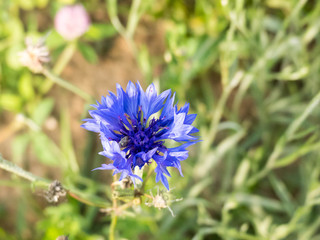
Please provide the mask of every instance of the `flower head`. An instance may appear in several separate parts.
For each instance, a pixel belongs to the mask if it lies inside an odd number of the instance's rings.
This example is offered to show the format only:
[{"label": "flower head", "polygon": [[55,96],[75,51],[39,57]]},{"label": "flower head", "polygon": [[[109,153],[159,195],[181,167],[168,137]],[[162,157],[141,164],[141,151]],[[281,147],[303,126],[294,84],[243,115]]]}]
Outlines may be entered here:
[{"label": "flower head", "polygon": [[[153,84],[149,85],[145,93],[139,83],[134,84],[129,82],[125,91],[117,84],[117,96],[109,91],[110,95],[102,98],[101,103],[97,102],[97,105],[92,105],[97,109],[89,111],[92,118],[84,120],[87,122],[82,125],[85,129],[99,133],[104,150],[100,154],[107,157],[113,161],[111,164],[103,164],[97,169],[106,170],[104,169],[114,170],[114,174],[121,173],[120,180],[129,175],[133,181],[135,178],[143,180],[132,172],[137,167],[141,168],[145,165],[149,165],[153,160],[158,165],[155,169],[156,175],[156,182],[161,181],[168,190],[169,186],[166,175],[170,177],[167,167],[174,167],[178,169],[182,175],[180,162],[186,159],[188,155],[187,147],[195,143],[198,138],[192,135],[199,130],[191,125],[196,118],[196,114],[188,114],[189,104],[185,104],[182,108],[178,109],[177,105],[173,104],[175,95],[171,96],[171,91],[167,90],[158,95]],[[166,146],[166,140],[172,140],[181,145],[171,148]],[[154,117],[157,113],[159,117]]]},{"label": "flower head", "polygon": [[55,27],[58,33],[65,39],[70,41],[81,36],[82,35],[87,31],[90,25],[90,19],[84,7],[80,4],[70,6],[66,6],[59,10],[55,17]]},{"label": "flower head", "polygon": [[39,40],[35,45],[30,38],[26,38],[25,42],[26,44],[26,49],[18,54],[20,62],[22,65],[28,67],[32,72],[37,73],[42,72],[43,68],[43,64],[48,62],[50,61],[49,52],[46,46],[45,45],[44,46],[46,37],[44,37]]}]

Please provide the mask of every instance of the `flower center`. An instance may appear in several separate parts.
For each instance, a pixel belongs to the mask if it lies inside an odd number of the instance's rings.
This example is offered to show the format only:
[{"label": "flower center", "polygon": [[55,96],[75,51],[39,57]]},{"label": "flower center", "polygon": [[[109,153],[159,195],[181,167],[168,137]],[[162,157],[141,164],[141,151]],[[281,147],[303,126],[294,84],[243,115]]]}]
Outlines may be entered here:
[{"label": "flower center", "polygon": [[[137,119],[132,119],[128,116],[126,116],[126,123],[123,121],[119,121],[122,123],[122,127],[120,131],[122,137],[119,144],[123,151],[126,152],[126,157],[132,164],[131,166],[133,170],[137,165],[141,168],[146,164],[152,163],[150,162],[154,154],[159,154],[159,152],[163,152],[167,149],[164,145],[164,141],[157,140],[157,133],[164,127],[161,127],[159,119],[154,118],[149,121],[149,125],[147,126],[146,119],[141,118],[141,109],[138,113]],[[158,149],[154,153],[148,154],[149,150],[150,151],[154,149]]]}]

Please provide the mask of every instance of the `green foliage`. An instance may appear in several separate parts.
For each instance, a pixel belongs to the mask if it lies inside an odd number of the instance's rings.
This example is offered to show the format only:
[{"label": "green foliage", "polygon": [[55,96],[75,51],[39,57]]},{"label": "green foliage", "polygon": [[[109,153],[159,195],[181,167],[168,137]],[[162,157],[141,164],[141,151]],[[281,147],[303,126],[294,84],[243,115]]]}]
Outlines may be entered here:
[{"label": "green foliage", "polygon": [[95,240],[104,239],[103,237],[95,234],[87,235],[84,230],[86,227],[86,218],[79,213],[79,205],[78,207],[73,204],[68,204],[60,204],[59,206],[49,207],[44,211],[45,219],[38,223],[37,227],[38,227],[39,231],[43,232],[43,237],[40,239],[49,240],[54,239],[58,236],[62,236],[63,235],[68,236],[72,239],[87,240]]},{"label": "green foliage", "polygon": [[92,24],[89,29],[86,33],[84,37],[84,39],[91,41],[100,41],[106,38],[114,36],[116,34],[116,30],[114,28],[111,24],[105,24],[99,23],[101,24]]},{"label": "green foliage", "polygon": [[[89,63],[97,64],[106,56],[100,49],[113,48],[112,39],[122,36],[131,49],[143,77],[140,81],[153,82],[163,90],[169,88],[176,92],[179,103],[190,102],[192,111],[198,114],[196,122],[202,142],[191,148],[190,157],[182,163],[184,178],[173,172],[169,183],[175,187],[169,195],[171,200],[183,197],[183,201],[169,203],[176,217],[172,217],[168,209],[159,210],[144,204],[151,199],[141,198],[141,203],[119,212],[114,235],[120,239],[180,239],[247,240],[320,239],[320,219],[320,164],[319,160],[320,138],[319,122],[320,118],[320,47],[319,40],[320,2],[301,0],[276,1],[272,0],[238,1],[187,0],[133,1],[119,1],[113,0],[84,2],[94,22],[88,32],[76,42],[66,42],[53,28],[53,19],[58,7],[76,1],[62,0],[49,1],[43,0],[13,1],[4,0],[0,5],[0,113],[9,116],[20,114],[15,119],[24,126],[17,129],[12,144],[12,161],[21,166],[28,166],[25,156],[31,151],[37,162],[61,171],[61,181],[74,195],[56,206],[39,207],[35,199],[26,199],[17,210],[17,224],[15,230],[8,230],[0,225],[0,239],[13,239],[22,234],[27,223],[25,208],[35,208],[40,223],[30,229],[38,239],[55,239],[60,235],[69,235],[70,239],[105,239],[110,232],[110,215],[100,212],[99,208],[108,209],[112,203],[112,190],[109,180],[98,181],[100,176],[110,174],[90,171],[104,160],[98,157],[94,138],[90,134],[86,140],[85,154],[74,143],[69,111],[66,106],[56,106],[56,96],[48,97],[52,83],[40,75],[33,75],[18,63],[17,53],[22,50],[25,36],[42,36],[51,31],[47,39],[47,45],[51,51],[53,72],[59,76],[68,64],[75,51],[79,51]],[[152,42],[142,42],[139,38],[143,23],[151,26],[156,22],[161,26],[164,50],[152,49]],[[60,138],[53,140],[45,129],[46,121],[56,118]],[[134,191],[122,191],[119,198],[125,205],[134,198]],[[45,29],[41,28],[34,15],[42,10],[46,15]],[[146,194],[157,192],[152,176],[145,185]],[[158,36],[150,27],[146,30],[154,42]],[[117,76],[105,77],[114,80]]]},{"label": "green foliage", "polygon": [[96,63],[98,59],[98,57],[94,50],[90,45],[86,44],[79,43],[79,49],[84,58],[91,63]]}]

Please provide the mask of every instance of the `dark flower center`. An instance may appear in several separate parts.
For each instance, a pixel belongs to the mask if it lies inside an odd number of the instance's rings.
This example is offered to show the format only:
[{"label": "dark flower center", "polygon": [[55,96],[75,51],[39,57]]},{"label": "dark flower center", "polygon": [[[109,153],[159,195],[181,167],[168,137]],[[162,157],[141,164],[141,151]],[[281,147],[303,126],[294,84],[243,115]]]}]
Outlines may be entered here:
[{"label": "dark flower center", "polygon": [[[154,118],[150,120],[148,126],[145,118],[141,118],[141,111],[139,109],[137,119],[132,119],[128,116],[126,116],[127,123],[121,120],[120,121],[122,126],[120,132],[122,137],[119,144],[122,150],[126,152],[126,157],[132,164],[132,170],[135,166],[139,166],[141,168],[146,164],[151,163],[152,156],[145,156],[151,150],[157,148],[157,151],[153,154],[158,154],[165,151],[164,141],[157,140],[157,135],[162,128],[160,124],[160,120]],[[144,155],[144,157],[141,156]]]}]

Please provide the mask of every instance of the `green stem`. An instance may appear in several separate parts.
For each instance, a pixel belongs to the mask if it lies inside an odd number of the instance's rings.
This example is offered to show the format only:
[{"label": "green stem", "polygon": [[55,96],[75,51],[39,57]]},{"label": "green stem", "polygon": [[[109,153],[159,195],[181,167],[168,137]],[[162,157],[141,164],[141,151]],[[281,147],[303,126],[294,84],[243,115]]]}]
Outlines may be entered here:
[{"label": "green stem", "polygon": [[[262,170],[255,175],[253,175],[247,182],[248,186],[252,186],[253,185],[259,180],[266,176],[270,171],[277,167],[277,162],[280,156],[283,152],[283,150],[288,142],[294,137],[294,135],[309,115],[313,113],[315,108],[320,104],[320,91],[311,101],[305,109],[303,113],[299,116],[290,124],[286,130],[286,131],[282,137],[278,139],[272,152],[269,157],[265,166]],[[307,150],[311,150],[314,148],[311,148]]]},{"label": "green stem", "polygon": [[77,46],[77,42],[73,41],[74,42],[69,42],[68,44],[62,53],[59,57],[54,67],[53,68],[53,73],[60,75],[67,64],[68,64],[72,57],[75,51]]},{"label": "green stem", "polygon": [[131,7],[129,15],[127,27],[126,34],[130,40],[131,39],[132,39],[137,25],[140,17],[139,13],[138,13],[141,2],[141,0],[134,0]]},{"label": "green stem", "polygon": [[[77,44],[78,43],[74,41],[69,43],[68,44],[65,48],[62,53],[59,57],[57,61],[52,70],[52,71],[54,74],[59,76],[62,72],[71,59],[76,49]],[[43,94],[47,93],[52,87],[54,83],[54,82],[47,78],[41,87],[40,91],[42,95]]]},{"label": "green stem", "polygon": [[144,193],[144,188],[146,184],[146,183],[152,174],[153,172],[153,168],[151,166],[150,164],[149,167],[147,175],[142,184],[141,188]]},{"label": "green stem", "polygon": [[[1,168],[16,175],[21,177],[40,187],[44,188],[48,188],[50,186],[51,182],[48,180],[37,176],[21,168],[15,164],[7,160],[3,159],[1,155],[0,156],[0,168]],[[68,192],[70,197],[71,197],[79,201],[88,205],[97,207],[101,208],[105,208],[109,206],[101,203],[95,203],[76,194],[73,190],[70,190],[66,189]]]},{"label": "green stem", "polygon": [[33,183],[37,183],[39,185],[43,185],[41,186],[47,187],[50,185],[50,181],[39,177],[27,171],[26,171],[15,164],[2,158],[1,154],[0,157],[0,168],[1,168],[16,175],[21,177]]},{"label": "green stem", "polygon": [[228,98],[233,88],[229,85],[227,85],[225,89],[224,89],[221,97],[220,98],[215,111],[214,111],[212,115],[212,119],[211,124],[209,128],[208,133],[206,136],[206,141],[203,141],[202,148],[202,152],[208,152],[209,149],[215,138],[217,131],[218,126],[220,121],[223,114],[224,108]]},{"label": "green stem", "polygon": [[93,101],[91,96],[82,90],[70,83],[57,76],[52,73],[47,69],[44,69],[42,73],[48,78],[60,86],[72,92],[81,97],[89,103],[90,103]]},{"label": "green stem", "polygon": [[128,39],[125,28],[124,28],[119,19],[117,15],[117,0],[106,0],[108,13],[110,18],[111,22],[117,31],[126,39]]},{"label": "green stem", "polygon": [[[115,240],[115,230],[117,222],[117,200],[114,196],[112,202],[112,209],[113,209],[111,218],[111,222],[109,232],[109,240]],[[118,181],[116,176],[114,174],[113,178],[113,182],[114,182]],[[114,191],[114,189],[111,190]]]},{"label": "green stem", "polygon": [[109,240],[115,240],[115,229],[117,221],[117,216],[114,212],[112,215],[110,228],[109,233]]},{"label": "green stem", "polygon": [[133,52],[134,55],[137,56],[137,48],[135,44],[133,39],[134,31],[139,19],[139,17],[137,14],[138,9],[140,4],[140,0],[134,0],[134,1],[131,8],[130,13],[128,20],[128,24],[127,29],[122,25],[118,17],[117,6],[117,0],[106,0],[107,8],[108,12],[111,22],[120,35],[124,38],[131,48]]}]

